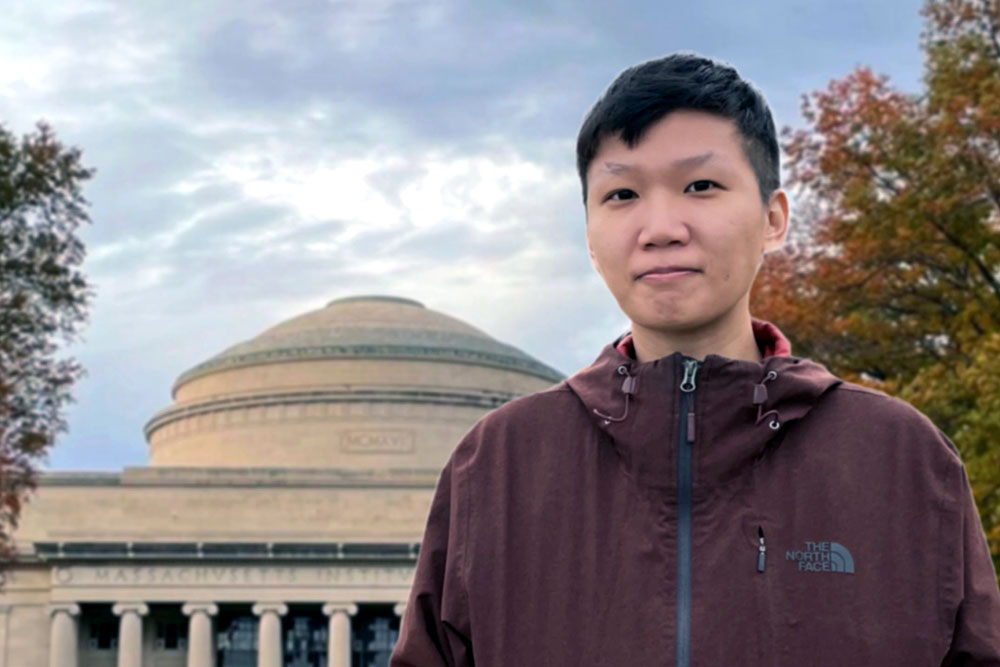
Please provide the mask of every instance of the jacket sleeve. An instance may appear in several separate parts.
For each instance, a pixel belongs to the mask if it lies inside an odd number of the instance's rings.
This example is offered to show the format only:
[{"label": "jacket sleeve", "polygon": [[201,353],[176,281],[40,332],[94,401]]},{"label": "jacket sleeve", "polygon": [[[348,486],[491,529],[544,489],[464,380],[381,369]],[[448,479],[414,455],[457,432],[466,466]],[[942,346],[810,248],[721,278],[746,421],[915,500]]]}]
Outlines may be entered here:
[{"label": "jacket sleeve", "polygon": [[462,449],[461,445],[448,461],[440,477],[431,506],[408,601],[402,620],[399,637],[389,663],[390,667],[470,667],[474,665],[468,607],[468,600],[463,569],[464,540],[468,509],[462,501],[461,469],[457,460]]},{"label": "jacket sleeve", "polygon": [[1000,667],[1000,590],[985,535],[964,469],[960,476],[962,487],[960,500],[959,527],[961,531],[961,543],[959,547],[961,558],[957,587],[961,599],[955,619],[951,648],[942,665],[950,666],[975,667]]}]

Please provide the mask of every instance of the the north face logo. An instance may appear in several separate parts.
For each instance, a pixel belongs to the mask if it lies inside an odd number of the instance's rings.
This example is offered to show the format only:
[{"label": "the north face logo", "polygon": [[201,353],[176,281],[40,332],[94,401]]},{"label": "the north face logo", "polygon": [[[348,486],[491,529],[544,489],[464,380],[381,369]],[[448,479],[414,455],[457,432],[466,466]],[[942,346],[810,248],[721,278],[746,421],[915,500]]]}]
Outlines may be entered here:
[{"label": "the north face logo", "polygon": [[805,541],[805,550],[797,551],[786,551],[786,560],[796,562],[799,571],[822,572],[854,573],[854,562],[852,556],[847,548],[837,542],[817,542]]}]

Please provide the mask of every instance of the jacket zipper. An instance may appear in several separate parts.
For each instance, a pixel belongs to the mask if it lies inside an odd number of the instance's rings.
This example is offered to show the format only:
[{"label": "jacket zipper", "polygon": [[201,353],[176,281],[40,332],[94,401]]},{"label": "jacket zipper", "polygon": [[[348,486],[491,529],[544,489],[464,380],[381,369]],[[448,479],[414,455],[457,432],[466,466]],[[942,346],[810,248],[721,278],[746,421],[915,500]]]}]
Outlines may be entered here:
[{"label": "jacket zipper", "polygon": [[678,495],[677,614],[676,663],[678,667],[690,667],[691,618],[692,488],[692,457],[695,438],[695,400],[696,378],[700,362],[693,359],[683,359],[684,373],[681,385],[681,419],[678,448]]},{"label": "jacket zipper", "polygon": [[758,528],[759,537],[757,571],[762,573],[765,571],[766,557],[766,549],[763,530],[760,525]]}]

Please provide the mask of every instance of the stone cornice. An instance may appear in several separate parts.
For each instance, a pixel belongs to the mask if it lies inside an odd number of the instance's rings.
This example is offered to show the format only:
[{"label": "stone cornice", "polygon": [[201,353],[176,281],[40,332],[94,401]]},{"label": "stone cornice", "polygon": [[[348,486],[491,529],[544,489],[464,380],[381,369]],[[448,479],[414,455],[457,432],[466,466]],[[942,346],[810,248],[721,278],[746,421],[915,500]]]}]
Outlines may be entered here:
[{"label": "stone cornice", "polygon": [[154,466],[127,468],[121,473],[57,472],[45,472],[39,475],[38,484],[43,487],[86,487],[90,486],[119,487],[185,487],[296,488],[359,488],[370,489],[389,488],[434,489],[441,470],[420,468],[352,470],[332,468],[243,468]]},{"label": "stone cornice", "polygon": [[43,471],[38,476],[37,481],[38,485],[43,487],[52,486],[70,486],[87,487],[91,486],[104,487],[121,486],[121,473],[108,472],[62,471]]},{"label": "stone cornice", "polygon": [[172,389],[174,396],[181,386],[199,377],[219,371],[263,364],[326,359],[376,359],[434,361],[477,365],[517,371],[556,383],[564,379],[563,375],[554,369],[525,355],[519,355],[457,347],[404,344],[348,344],[300,347],[272,348],[238,354],[222,355],[204,362],[188,370],[179,377]]},{"label": "stone cornice", "polygon": [[62,541],[58,542],[34,542],[33,560],[45,562],[136,561],[163,561],[176,562],[199,561],[277,561],[416,562],[420,548],[420,542],[386,543],[357,543],[339,542],[317,543],[264,542],[101,542]]},{"label": "stone cornice", "polygon": [[491,391],[456,391],[428,389],[399,389],[374,387],[335,390],[271,393],[232,397],[167,408],[154,415],[144,427],[145,438],[149,441],[154,431],[173,422],[197,416],[232,411],[288,405],[350,403],[386,403],[397,404],[404,403],[473,408],[485,410],[493,409],[517,397],[516,393]]}]

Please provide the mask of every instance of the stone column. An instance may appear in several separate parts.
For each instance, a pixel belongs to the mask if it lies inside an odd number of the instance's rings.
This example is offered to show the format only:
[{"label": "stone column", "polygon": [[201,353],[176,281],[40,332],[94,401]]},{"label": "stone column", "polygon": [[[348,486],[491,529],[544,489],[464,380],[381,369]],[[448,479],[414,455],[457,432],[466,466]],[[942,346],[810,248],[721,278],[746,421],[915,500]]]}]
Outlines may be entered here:
[{"label": "stone column", "polygon": [[[6,648],[9,642],[10,616],[12,605],[8,604],[0,604],[0,647],[4,647],[0,652],[0,667],[9,667],[8,662],[8,652]],[[13,580],[9,576],[6,581],[9,584]],[[0,576],[1,581],[3,576]]]},{"label": "stone column", "polygon": [[78,605],[74,603],[64,603],[49,605],[50,623],[50,636],[49,663],[50,667],[78,667],[78,648],[79,644],[77,618],[81,612]]},{"label": "stone column", "polygon": [[358,610],[356,604],[344,602],[336,602],[324,605],[323,613],[329,617],[328,648],[327,667],[351,667],[351,638],[352,638],[350,617],[354,616]]},{"label": "stone column", "polygon": [[118,603],[113,606],[112,610],[115,615],[120,617],[117,667],[142,667],[142,617],[148,614],[148,606],[144,603]]},{"label": "stone column", "polygon": [[258,667],[283,667],[283,640],[281,628],[281,616],[285,615],[288,610],[286,605],[282,603],[258,603],[253,606],[252,610],[254,614],[260,617],[258,632]]},{"label": "stone column", "polygon": [[182,606],[182,613],[189,617],[188,645],[187,654],[187,667],[215,667],[216,658],[213,645],[213,624],[212,617],[218,613],[218,606],[212,603],[200,602],[190,602]]}]

